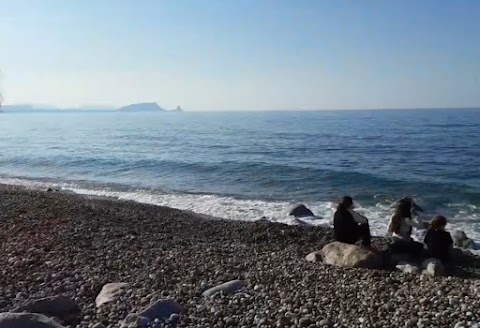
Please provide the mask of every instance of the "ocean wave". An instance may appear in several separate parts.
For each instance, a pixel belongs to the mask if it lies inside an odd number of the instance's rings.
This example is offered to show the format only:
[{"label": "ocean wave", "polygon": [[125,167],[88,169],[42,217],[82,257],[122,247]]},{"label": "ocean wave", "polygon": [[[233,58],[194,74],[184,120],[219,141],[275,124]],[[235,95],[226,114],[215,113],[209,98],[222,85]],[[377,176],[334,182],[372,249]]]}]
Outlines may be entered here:
[{"label": "ocean wave", "polygon": [[[101,187],[93,185],[86,186],[76,183],[57,183],[47,180],[35,180],[5,177],[0,179],[0,183],[14,185],[19,185],[44,191],[47,187],[53,187],[83,195],[99,197],[108,197],[128,201],[133,201],[147,204],[171,207],[200,214],[208,217],[234,220],[255,221],[263,218],[273,222],[289,224],[331,225],[336,203],[330,201],[308,201],[304,203],[317,216],[298,220],[288,215],[288,211],[295,202],[289,201],[268,201],[256,199],[240,199],[233,197],[208,194],[182,193],[169,193],[156,190],[120,188],[115,185]],[[480,210],[477,205],[468,203],[453,203],[448,205],[446,210],[450,213],[448,230],[464,230],[468,236],[475,240],[480,241]],[[390,200],[384,197],[377,197],[377,199],[384,199],[371,205],[366,205],[360,202],[357,203],[357,210],[368,217],[373,234],[379,236],[385,235],[389,219],[393,211]],[[420,231],[416,234],[417,239],[421,239],[424,232]],[[424,220],[429,220],[430,216],[425,216]]]}]

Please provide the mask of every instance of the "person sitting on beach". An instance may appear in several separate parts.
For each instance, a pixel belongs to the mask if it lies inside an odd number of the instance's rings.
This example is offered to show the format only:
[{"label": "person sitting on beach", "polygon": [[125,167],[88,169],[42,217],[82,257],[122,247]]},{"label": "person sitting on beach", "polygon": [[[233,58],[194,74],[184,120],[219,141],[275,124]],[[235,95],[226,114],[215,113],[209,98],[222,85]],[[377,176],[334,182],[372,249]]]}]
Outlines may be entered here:
[{"label": "person sitting on beach", "polygon": [[334,216],[334,237],[337,241],[350,244],[354,244],[361,239],[363,245],[370,248],[371,242],[371,236],[367,218],[366,218],[353,210],[354,206],[352,197],[345,196],[342,201],[338,206]]},{"label": "person sitting on beach", "polygon": [[453,244],[452,238],[449,232],[445,231],[445,227],[447,223],[446,217],[441,216],[435,216],[432,220],[431,225],[424,239],[424,243],[427,245],[427,249],[430,257],[438,258],[443,261],[448,261]]},{"label": "person sitting on beach", "polygon": [[393,237],[393,242],[390,247],[392,252],[405,253],[415,256],[419,256],[423,253],[424,247],[422,243],[414,241],[411,236],[413,227],[420,229],[424,228],[424,224],[415,222],[412,218],[412,209],[413,207],[412,200],[408,198],[400,200],[394,213],[389,222],[387,230],[387,236]]}]

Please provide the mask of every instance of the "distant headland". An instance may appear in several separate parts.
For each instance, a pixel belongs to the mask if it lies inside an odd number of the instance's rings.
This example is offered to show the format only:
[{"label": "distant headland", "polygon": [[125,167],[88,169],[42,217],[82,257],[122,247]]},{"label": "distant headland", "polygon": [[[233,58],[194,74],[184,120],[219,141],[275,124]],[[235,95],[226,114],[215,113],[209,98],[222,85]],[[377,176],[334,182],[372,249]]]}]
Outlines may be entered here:
[{"label": "distant headland", "polygon": [[181,112],[182,110],[180,106],[177,106],[177,108],[173,110],[167,110],[161,107],[155,102],[150,102],[152,103],[139,103],[133,104],[119,108],[118,111],[129,112]]},{"label": "distant headland", "polygon": [[161,107],[155,102],[150,102],[148,103],[138,103],[132,104],[118,108],[98,106],[92,106],[76,108],[57,108],[43,105],[41,106],[26,104],[14,105],[5,105],[0,108],[0,113],[35,113],[58,112],[128,112],[183,112],[182,108],[178,106],[174,109],[165,109]]}]

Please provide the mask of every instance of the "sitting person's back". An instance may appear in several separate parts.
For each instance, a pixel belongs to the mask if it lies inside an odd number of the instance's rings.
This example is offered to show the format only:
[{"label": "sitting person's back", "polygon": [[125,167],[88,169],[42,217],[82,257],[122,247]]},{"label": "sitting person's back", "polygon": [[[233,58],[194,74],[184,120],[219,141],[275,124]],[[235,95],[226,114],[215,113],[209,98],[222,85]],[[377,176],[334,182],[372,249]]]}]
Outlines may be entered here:
[{"label": "sitting person's back", "polygon": [[335,240],[345,243],[354,244],[361,239],[364,246],[370,246],[371,242],[371,237],[367,219],[353,210],[353,200],[350,196],[345,196],[340,204],[338,205],[337,210],[334,215],[334,236]]},{"label": "sitting person's back", "polygon": [[424,239],[424,242],[427,246],[428,251],[430,256],[443,260],[448,260],[451,249],[453,245],[453,241],[450,234],[445,229],[447,222],[446,218],[442,216],[437,216],[433,218],[430,229],[428,231]]},{"label": "sitting person's back", "polygon": [[353,216],[349,212],[348,210],[344,209],[337,209],[334,215],[334,238],[338,241],[351,244],[355,243],[358,239],[356,233],[357,228],[358,224],[354,220]]}]

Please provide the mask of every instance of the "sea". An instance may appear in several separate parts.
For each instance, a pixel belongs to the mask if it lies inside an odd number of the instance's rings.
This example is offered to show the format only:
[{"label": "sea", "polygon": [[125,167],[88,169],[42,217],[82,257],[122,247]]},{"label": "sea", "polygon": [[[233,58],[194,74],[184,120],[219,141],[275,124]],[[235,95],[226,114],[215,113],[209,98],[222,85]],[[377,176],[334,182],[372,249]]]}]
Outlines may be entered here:
[{"label": "sea", "polygon": [[[393,212],[392,203],[401,197],[410,196],[424,209],[423,220],[430,220],[433,215],[442,214],[448,218],[450,230],[464,230],[472,239],[480,240],[480,109],[437,109],[427,110],[292,111],[288,112],[186,112],[180,113],[146,112],[142,113],[90,111],[86,112],[0,113],[0,183],[20,185],[38,189],[55,188],[86,195],[110,197],[178,208],[217,218],[252,221],[262,219],[291,224],[331,225],[335,206],[344,195],[351,195],[356,202],[357,210],[369,218],[374,235],[384,235],[388,221]],[[299,203],[305,204],[317,216],[297,221],[288,214],[289,207]]]}]

